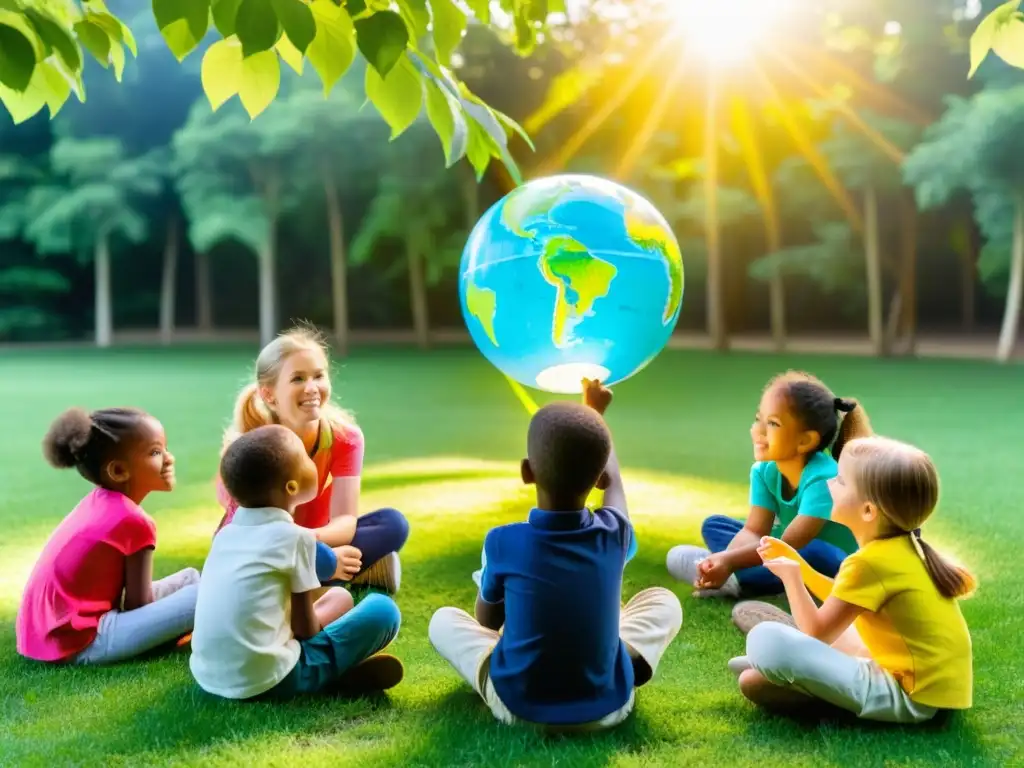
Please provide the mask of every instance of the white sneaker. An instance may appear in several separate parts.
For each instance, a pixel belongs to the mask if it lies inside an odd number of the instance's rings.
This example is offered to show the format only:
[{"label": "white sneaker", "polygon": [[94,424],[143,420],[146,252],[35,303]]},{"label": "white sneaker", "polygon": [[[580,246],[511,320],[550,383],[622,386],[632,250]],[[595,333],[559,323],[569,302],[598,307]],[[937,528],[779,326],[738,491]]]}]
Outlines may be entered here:
[{"label": "white sneaker", "polygon": [[[712,554],[709,550],[691,545],[680,545],[670,549],[666,557],[666,566],[669,574],[678,580],[694,586],[698,576],[697,565]],[[739,598],[741,590],[738,580],[734,574],[730,574],[723,586],[717,589],[707,589],[695,590],[693,596],[699,598],[724,597],[729,598]]]},{"label": "white sneaker", "polygon": [[383,589],[393,596],[398,592],[401,580],[401,562],[397,553],[392,552],[376,562],[360,574],[351,580],[352,585],[364,585]]}]

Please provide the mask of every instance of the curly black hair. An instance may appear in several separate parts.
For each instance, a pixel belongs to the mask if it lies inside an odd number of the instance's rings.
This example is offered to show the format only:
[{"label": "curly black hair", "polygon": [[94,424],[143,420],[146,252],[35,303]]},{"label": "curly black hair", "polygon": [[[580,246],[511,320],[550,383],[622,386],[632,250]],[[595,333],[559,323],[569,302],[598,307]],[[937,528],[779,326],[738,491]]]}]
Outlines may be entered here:
[{"label": "curly black hair", "polygon": [[288,459],[290,448],[286,441],[290,431],[279,425],[266,425],[240,435],[226,448],[220,462],[220,476],[225,487],[234,500],[242,507],[253,508],[268,506],[270,497],[274,490],[283,486],[287,480],[286,474],[292,466]]},{"label": "curly black hair", "polygon": [[610,433],[602,417],[594,410],[581,404],[561,402],[547,405],[536,412],[530,423],[527,441],[528,458],[537,485],[556,498],[571,498],[587,494],[594,488],[607,464],[612,446]]},{"label": "curly black hair", "polygon": [[88,412],[81,408],[74,407],[65,411],[54,420],[44,437],[42,445],[44,457],[55,469],[74,468],[87,480],[98,486],[104,486],[103,469],[110,461],[122,458],[125,446],[137,432],[144,420],[151,417],[144,410],[133,408],[109,408]]}]

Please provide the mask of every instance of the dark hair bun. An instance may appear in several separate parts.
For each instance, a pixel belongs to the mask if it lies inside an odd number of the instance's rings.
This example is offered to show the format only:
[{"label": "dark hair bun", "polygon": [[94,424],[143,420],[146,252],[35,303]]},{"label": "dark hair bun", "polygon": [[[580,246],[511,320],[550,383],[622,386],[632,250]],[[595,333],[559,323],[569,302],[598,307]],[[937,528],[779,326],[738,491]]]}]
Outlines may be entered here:
[{"label": "dark hair bun", "polygon": [[47,461],[56,468],[71,468],[77,465],[84,449],[89,443],[92,431],[93,421],[89,413],[80,408],[71,408],[56,418],[51,425],[43,440],[43,452]]}]

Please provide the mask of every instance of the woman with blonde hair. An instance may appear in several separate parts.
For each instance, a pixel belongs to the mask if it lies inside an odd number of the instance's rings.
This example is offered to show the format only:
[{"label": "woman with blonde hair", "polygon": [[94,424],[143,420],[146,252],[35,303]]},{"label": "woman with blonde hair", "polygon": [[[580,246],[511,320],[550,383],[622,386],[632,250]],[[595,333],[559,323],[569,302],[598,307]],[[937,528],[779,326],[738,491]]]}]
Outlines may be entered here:
[{"label": "woman with blonde hair", "polygon": [[[233,421],[224,437],[224,449],[242,434],[270,424],[284,425],[299,436],[318,471],[317,497],[296,509],[294,522],[315,532],[317,539],[317,572],[323,583],[351,579],[351,583],[379,587],[393,594],[400,584],[400,562],[397,555],[409,535],[407,518],[395,509],[385,508],[359,516],[358,509],[365,439],[353,416],[332,402],[328,350],[321,336],[311,328],[299,327],[282,334],[263,348],[256,359],[255,381],[242,389],[237,398]],[[238,506],[217,477],[218,498],[225,511],[217,532],[231,521]]]}]

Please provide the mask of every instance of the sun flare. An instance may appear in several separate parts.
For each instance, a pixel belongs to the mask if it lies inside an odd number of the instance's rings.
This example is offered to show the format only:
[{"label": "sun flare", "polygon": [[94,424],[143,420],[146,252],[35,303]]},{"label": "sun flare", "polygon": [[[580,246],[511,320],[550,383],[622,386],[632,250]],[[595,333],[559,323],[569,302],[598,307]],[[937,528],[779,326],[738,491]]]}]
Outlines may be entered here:
[{"label": "sun flare", "polygon": [[666,8],[673,17],[678,32],[701,58],[716,64],[731,64],[747,58],[754,47],[769,36],[791,6],[791,0],[664,0]]}]

